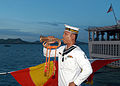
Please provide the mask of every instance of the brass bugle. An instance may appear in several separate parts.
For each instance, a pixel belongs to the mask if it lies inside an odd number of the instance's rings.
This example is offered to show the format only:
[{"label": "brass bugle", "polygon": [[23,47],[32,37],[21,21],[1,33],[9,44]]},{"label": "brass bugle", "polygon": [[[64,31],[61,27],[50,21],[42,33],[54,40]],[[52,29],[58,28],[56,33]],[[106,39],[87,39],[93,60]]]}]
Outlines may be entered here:
[{"label": "brass bugle", "polygon": [[55,36],[51,36],[51,39],[50,37],[40,36],[40,42],[45,42],[43,41],[47,42],[58,41],[64,40],[63,39],[59,39],[54,37]]},{"label": "brass bugle", "polygon": [[[55,36],[50,37],[40,36],[40,42],[43,42],[43,45],[46,49],[49,45],[50,41],[51,42],[55,43],[53,42],[58,42],[58,46],[56,47],[60,47],[61,43],[62,42],[60,41],[64,39],[59,39],[54,37]],[[48,45],[46,45],[47,43]],[[46,43],[46,44],[45,45],[45,43]]]}]

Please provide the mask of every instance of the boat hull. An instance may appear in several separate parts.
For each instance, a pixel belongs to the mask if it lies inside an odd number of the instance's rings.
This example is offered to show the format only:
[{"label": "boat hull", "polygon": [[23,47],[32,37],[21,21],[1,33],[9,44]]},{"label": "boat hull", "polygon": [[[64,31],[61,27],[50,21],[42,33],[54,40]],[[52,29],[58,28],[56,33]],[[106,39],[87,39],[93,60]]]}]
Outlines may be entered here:
[{"label": "boat hull", "polygon": [[[115,61],[111,63],[106,65],[107,66],[113,68],[120,68],[120,60],[116,61]],[[103,59],[105,58],[94,57],[92,58],[91,56],[91,59]]]}]

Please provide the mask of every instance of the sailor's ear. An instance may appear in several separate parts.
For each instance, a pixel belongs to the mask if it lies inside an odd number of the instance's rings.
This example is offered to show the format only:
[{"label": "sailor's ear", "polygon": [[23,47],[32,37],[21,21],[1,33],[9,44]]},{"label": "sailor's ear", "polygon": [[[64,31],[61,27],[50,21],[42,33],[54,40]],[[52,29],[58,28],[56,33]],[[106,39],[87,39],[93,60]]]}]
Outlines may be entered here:
[{"label": "sailor's ear", "polygon": [[75,34],[72,33],[71,36],[72,40],[75,40]]}]

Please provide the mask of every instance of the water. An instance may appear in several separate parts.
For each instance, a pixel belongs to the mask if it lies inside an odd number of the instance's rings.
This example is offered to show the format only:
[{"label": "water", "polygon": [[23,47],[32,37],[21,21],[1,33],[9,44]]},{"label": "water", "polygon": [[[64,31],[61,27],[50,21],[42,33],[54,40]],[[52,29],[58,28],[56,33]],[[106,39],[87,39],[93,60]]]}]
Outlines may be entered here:
[{"label": "water", "polygon": [[[0,72],[6,72],[19,70],[33,66],[40,64],[44,62],[45,62],[45,57],[43,55],[43,50],[42,52],[43,46],[40,44],[8,44],[11,46],[6,46],[6,48],[4,44],[0,44]],[[93,86],[120,86],[120,69],[113,69],[106,67],[104,67],[98,71],[95,75],[94,78],[94,82]],[[0,75],[0,86],[20,86],[13,77],[9,74],[7,75]],[[88,48],[87,44],[83,44],[81,45],[79,44],[80,48],[81,47],[88,57],[89,57]],[[87,86],[89,85],[84,85],[83,83],[83,86]]]}]

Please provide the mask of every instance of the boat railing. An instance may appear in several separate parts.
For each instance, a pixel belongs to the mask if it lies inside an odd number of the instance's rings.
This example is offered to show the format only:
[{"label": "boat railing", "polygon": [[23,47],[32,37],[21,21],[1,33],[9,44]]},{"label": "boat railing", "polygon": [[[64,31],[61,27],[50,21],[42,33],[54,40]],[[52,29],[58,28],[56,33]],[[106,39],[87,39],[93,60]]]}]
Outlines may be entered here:
[{"label": "boat railing", "polygon": [[120,41],[110,41],[112,42],[108,41],[89,41],[89,51],[91,56],[102,57],[116,57],[120,56]]}]

